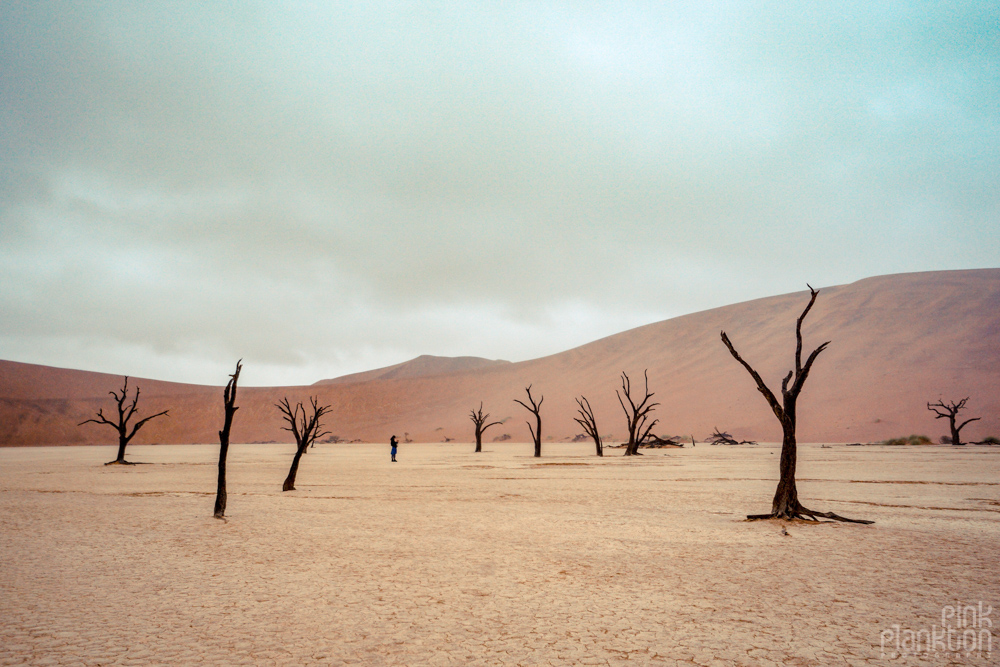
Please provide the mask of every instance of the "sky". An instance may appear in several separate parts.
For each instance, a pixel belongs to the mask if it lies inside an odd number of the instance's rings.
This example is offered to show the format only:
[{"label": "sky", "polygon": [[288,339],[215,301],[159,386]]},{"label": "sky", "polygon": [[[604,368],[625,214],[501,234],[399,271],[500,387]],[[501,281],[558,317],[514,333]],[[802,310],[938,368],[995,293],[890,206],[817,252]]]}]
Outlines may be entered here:
[{"label": "sky", "polygon": [[1000,6],[995,2],[566,2],[64,2],[4,0],[0,5],[0,359],[221,386],[241,356],[245,385],[294,385],[397,363],[424,354],[525,360],[559,352],[632,327],[731,303],[895,272],[1000,267]]}]

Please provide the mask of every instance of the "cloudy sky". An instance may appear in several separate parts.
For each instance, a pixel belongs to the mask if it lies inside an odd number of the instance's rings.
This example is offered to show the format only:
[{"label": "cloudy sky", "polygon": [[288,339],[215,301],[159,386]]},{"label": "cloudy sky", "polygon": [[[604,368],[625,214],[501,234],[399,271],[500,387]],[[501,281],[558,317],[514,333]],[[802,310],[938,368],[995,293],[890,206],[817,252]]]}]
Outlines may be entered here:
[{"label": "cloudy sky", "polygon": [[888,273],[1000,266],[1000,8],[994,0],[979,2],[472,2],[61,2],[5,0],[0,4],[0,359],[221,385],[238,357],[246,358],[246,384],[301,384],[433,353],[522,360],[555,353],[634,326],[740,301]]}]

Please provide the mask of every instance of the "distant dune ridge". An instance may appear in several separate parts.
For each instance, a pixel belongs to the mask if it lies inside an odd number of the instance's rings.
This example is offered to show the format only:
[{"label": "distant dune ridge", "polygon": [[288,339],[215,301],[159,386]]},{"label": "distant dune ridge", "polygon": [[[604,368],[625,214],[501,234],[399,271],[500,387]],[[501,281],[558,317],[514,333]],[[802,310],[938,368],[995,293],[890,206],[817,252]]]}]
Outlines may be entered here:
[{"label": "distant dune ridge", "polygon": [[412,360],[387,367],[364,372],[351,374],[332,379],[320,380],[314,385],[324,385],[362,382],[381,379],[383,380],[441,375],[511,365],[510,361],[492,360],[479,357],[464,356],[458,357],[444,357],[429,355],[422,355]]},{"label": "distant dune ridge", "polygon": [[[657,434],[708,436],[716,425],[739,439],[780,440],[780,427],[751,380],[718,340],[721,329],[775,392],[793,361],[795,320],[809,299],[805,290],[691,314],[633,329],[555,355],[514,363],[470,357],[444,358],[425,355],[402,364],[328,380],[304,387],[241,389],[233,432],[233,442],[291,442],[272,403],[286,394],[294,401],[318,394],[322,402],[333,405],[327,428],[341,438],[380,442],[407,433],[413,441],[473,440],[473,427],[467,413],[481,401],[493,418],[506,420],[486,433],[485,442],[507,433],[516,442],[530,442],[524,409],[513,402],[532,383],[534,393],[543,394],[543,440],[559,442],[578,434],[574,398],[582,394],[591,400],[601,432],[617,439],[625,436],[624,417],[615,395],[621,371],[640,381],[646,367],[657,402]],[[806,351],[829,339],[832,345],[818,358],[799,401],[799,440],[805,442],[868,442],[917,432],[937,438],[948,433],[947,424],[926,410],[927,401],[970,397],[968,415],[982,417],[962,431],[968,441],[1000,433],[1000,269],[901,274],[871,278],[847,285],[823,288],[803,330]],[[115,444],[112,428],[77,424],[112,403],[107,391],[121,387],[121,376],[0,361],[0,446]],[[141,416],[169,408],[171,416],[149,422],[134,443],[215,443],[222,420],[222,386],[211,387],[129,378],[142,389]]]}]

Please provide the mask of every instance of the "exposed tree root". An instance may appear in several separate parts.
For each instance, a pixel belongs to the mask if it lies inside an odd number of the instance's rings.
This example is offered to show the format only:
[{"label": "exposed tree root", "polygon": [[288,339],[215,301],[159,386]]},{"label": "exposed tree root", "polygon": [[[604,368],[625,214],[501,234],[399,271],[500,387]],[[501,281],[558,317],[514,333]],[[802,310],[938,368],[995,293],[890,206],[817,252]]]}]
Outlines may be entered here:
[{"label": "exposed tree root", "polygon": [[819,512],[808,509],[798,504],[794,510],[790,510],[785,513],[773,513],[767,514],[747,515],[747,521],[775,519],[791,520],[796,519],[820,523],[819,518],[832,520],[827,522],[837,521],[861,524],[874,524],[874,521],[847,518],[831,512]]},{"label": "exposed tree root", "polygon": [[104,464],[105,466],[112,465],[136,465],[136,463],[131,462],[123,460],[114,460],[116,461],[111,461]]}]

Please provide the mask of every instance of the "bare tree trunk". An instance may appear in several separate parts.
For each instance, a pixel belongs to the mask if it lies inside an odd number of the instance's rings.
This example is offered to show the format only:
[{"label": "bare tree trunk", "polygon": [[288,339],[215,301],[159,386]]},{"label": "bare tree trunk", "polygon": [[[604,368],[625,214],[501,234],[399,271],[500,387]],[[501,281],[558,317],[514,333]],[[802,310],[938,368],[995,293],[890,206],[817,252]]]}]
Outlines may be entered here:
[{"label": "bare tree trunk", "polygon": [[[645,386],[645,395],[638,404],[633,400],[631,393],[630,378],[622,371],[622,392],[615,391],[626,417],[629,436],[624,456],[642,455],[638,450],[641,442],[659,420],[654,420],[647,425],[649,413],[660,403],[648,403],[653,395],[648,389],[648,373],[644,370]],[[621,399],[623,392],[625,400]],[[629,402],[627,408],[625,401]]]},{"label": "bare tree trunk", "polygon": [[533,428],[530,422],[526,422],[533,438],[534,446],[534,457],[541,457],[541,434],[542,430],[541,426],[540,407],[544,399],[544,395],[540,397],[536,403],[531,394],[531,384],[526,389],[528,401],[531,405],[530,408],[527,404],[517,399],[513,399],[518,403],[531,412],[536,417],[536,426]]},{"label": "bare tree trunk", "polygon": [[482,436],[485,431],[492,426],[501,424],[502,422],[485,423],[490,415],[483,412],[483,406],[481,401],[480,407],[478,411],[474,409],[470,411],[470,419],[475,423],[475,438],[476,444],[475,453],[481,453],[482,449]]},{"label": "bare tree trunk", "polygon": [[798,513],[799,504],[795,479],[797,458],[797,446],[794,426],[783,425],[783,438],[779,464],[779,481],[772,503],[772,514],[781,517],[791,517]]},{"label": "bare tree trunk", "polygon": [[294,485],[300,460],[303,454],[305,447],[299,446],[294,457],[288,474],[282,486],[282,492],[295,490]]},{"label": "bare tree trunk", "polygon": [[125,457],[125,452],[129,441],[123,430],[119,434],[119,444],[117,456],[115,460],[111,463],[118,464],[126,464]]},{"label": "bare tree trunk", "polygon": [[588,400],[583,396],[575,399],[579,407],[578,410],[580,417],[574,419],[594,441],[596,448],[596,455],[603,458],[603,446],[596,423],[594,414]]},{"label": "bare tree trunk", "polygon": [[235,404],[238,380],[241,369],[241,360],[237,362],[235,373],[231,375],[224,393],[224,422],[223,429],[219,431],[220,443],[220,450],[218,468],[217,494],[215,503],[214,516],[220,519],[224,518],[227,501],[226,478],[226,465],[232,424],[234,415],[238,408]]},{"label": "bare tree trunk", "polygon": [[796,322],[795,371],[789,371],[782,382],[782,403],[778,402],[777,398],[764,382],[759,374],[740,356],[723,330],[720,338],[732,355],[749,373],[782,426],[783,436],[779,465],[779,481],[772,504],[771,514],[747,515],[749,520],[778,518],[783,519],[807,519],[815,521],[822,518],[855,523],[872,524],[872,521],[849,519],[830,512],[818,512],[807,509],[799,503],[795,481],[797,450],[796,435],[796,409],[797,399],[815,359],[830,343],[825,342],[813,351],[803,365],[801,358],[802,346],[801,325],[815,301],[819,291],[810,287],[811,299]]},{"label": "bare tree trunk", "polygon": [[125,449],[130,441],[145,423],[159,416],[168,415],[168,410],[163,411],[145,418],[135,423],[130,433],[128,429],[128,423],[137,413],[140,391],[137,386],[135,395],[130,404],[126,405],[128,390],[127,385],[129,377],[125,376],[123,386],[120,394],[113,390],[109,392],[116,400],[117,420],[111,421],[103,415],[103,409],[99,409],[96,417],[81,422],[78,426],[88,423],[106,424],[115,429],[119,437],[119,447],[116,459],[104,465],[111,465],[116,464],[131,465],[125,459]]},{"label": "bare tree trunk", "polygon": [[537,428],[536,433],[534,437],[534,457],[541,457],[541,422],[540,415],[536,414]]},{"label": "bare tree trunk", "polygon": [[297,447],[290,470],[283,484],[282,492],[293,490],[300,459],[310,443],[319,437],[330,434],[326,431],[322,431],[321,418],[330,410],[330,406],[318,406],[318,397],[309,399],[312,412],[310,416],[301,401],[293,408],[286,397],[276,404],[289,426],[282,428],[291,432],[295,439]]},{"label": "bare tree trunk", "polygon": [[937,403],[927,403],[927,409],[935,413],[936,415],[935,419],[944,418],[948,418],[951,435],[951,444],[954,446],[961,446],[965,444],[961,441],[960,432],[968,423],[980,420],[979,417],[969,419],[959,425],[956,425],[957,416],[960,411],[964,409],[969,397],[966,397],[957,402],[951,401],[946,404],[941,398]]}]

